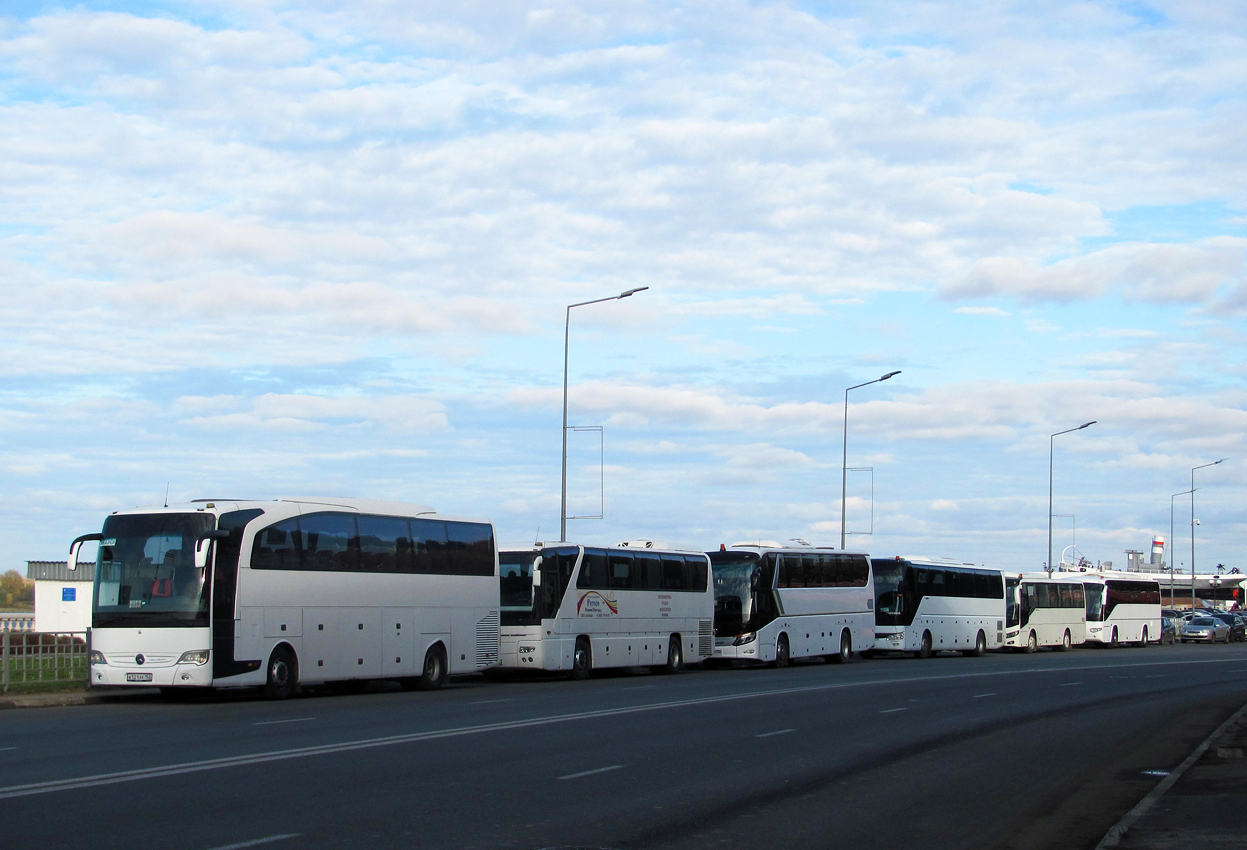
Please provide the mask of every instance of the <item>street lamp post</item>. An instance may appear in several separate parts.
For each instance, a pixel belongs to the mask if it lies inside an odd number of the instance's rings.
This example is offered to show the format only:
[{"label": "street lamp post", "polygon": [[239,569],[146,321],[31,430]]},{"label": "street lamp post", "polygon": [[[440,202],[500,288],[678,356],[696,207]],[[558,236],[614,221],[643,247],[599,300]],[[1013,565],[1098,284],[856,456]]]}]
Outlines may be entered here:
[{"label": "street lamp post", "polygon": [[1194,512],[1194,494],[1195,490],[1194,483],[1194,472],[1199,469],[1210,467],[1224,462],[1228,458],[1223,458],[1213,462],[1191,468],[1191,487],[1190,491],[1191,503],[1190,533],[1191,557],[1192,562],[1191,573],[1191,611],[1195,611],[1195,532],[1196,522]]},{"label": "street lamp post", "polygon": [[[1172,610],[1174,606],[1174,577],[1176,569],[1176,565],[1172,563],[1172,558],[1174,554],[1174,499],[1180,495],[1185,495],[1192,491],[1182,491],[1182,492],[1171,495],[1171,530],[1169,539],[1170,555],[1170,562],[1169,566],[1170,578],[1170,601],[1169,606]],[[1192,586],[1192,594],[1195,593]]]},{"label": "street lamp post", "polygon": [[1053,487],[1053,446],[1055,437],[1060,435],[1087,428],[1091,425],[1096,424],[1097,420],[1093,420],[1076,427],[1050,435],[1049,491],[1048,512],[1048,545],[1047,568],[1050,574],[1053,568],[1051,562],[1052,548],[1052,509]]},{"label": "street lamp post", "polygon": [[844,418],[844,424],[842,450],[842,494],[841,517],[841,551],[846,548],[846,507],[847,485],[847,429],[848,395],[850,390],[885,381],[899,374],[900,369],[886,374],[877,379],[850,387],[845,389]]},{"label": "street lamp post", "polygon": [[566,541],[567,465],[568,397],[568,366],[570,315],[571,308],[625,298],[650,288],[646,286],[627,290],[617,295],[568,305],[566,309],[565,332],[565,350],[563,384],[562,427],[561,480],[560,542]]}]

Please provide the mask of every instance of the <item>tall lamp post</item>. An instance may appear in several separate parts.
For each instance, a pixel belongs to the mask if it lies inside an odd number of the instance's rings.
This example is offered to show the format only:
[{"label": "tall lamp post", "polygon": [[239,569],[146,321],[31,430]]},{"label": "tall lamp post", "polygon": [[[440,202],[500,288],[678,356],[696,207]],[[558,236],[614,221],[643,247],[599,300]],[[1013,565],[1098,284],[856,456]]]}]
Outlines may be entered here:
[{"label": "tall lamp post", "polygon": [[1177,496],[1184,495],[1193,492],[1189,490],[1171,495],[1171,530],[1169,539],[1170,555],[1170,562],[1169,566],[1170,578],[1170,608],[1172,609],[1174,605],[1174,578],[1176,567],[1172,562],[1174,551],[1174,500]]},{"label": "tall lamp post", "polygon": [[842,494],[841,517],[841,551],[846,548],[846,507],[847,485],[847,429],[848,391],[887,380],[901,373],[897,370],[886,374],[877,379],[846,388],[845,392],[844,415],[844,425],[842,451]]},{"label": "tall lamp post", "polygon": [[1055,437],[1064,434],[1084,429],[1098,422],[1094,420],[1076,427],[1050,435],[1049,491],[1048,512],[1048,555],[1046,564],[1048,571],[1052,572],[1052,509],[1053,487],[1053,446]]},{"label": "tall lamp post", "polygon": [[1213,462],[1191,468],[1191,485],[1190,494],[1191,500],[1190,539],[1192,564],[1191,571],[1191,611],[1195,611],[1195,534],[1196,522],[1194,513],[1194,474],[1196,470],[1218,465],[1229,458],[1223,458]]},{"label": "tall lamp post", "polygon": [[627,290],[615,296],[606,297],[568,305],[566,309],[565,334],[565,350],[563,384],[562,427],[561,480],[560,542],[566,541],[567,469],[568,395],[568,366],[570,315],[571,308],[625,298],[650,288],[646,286]]}]

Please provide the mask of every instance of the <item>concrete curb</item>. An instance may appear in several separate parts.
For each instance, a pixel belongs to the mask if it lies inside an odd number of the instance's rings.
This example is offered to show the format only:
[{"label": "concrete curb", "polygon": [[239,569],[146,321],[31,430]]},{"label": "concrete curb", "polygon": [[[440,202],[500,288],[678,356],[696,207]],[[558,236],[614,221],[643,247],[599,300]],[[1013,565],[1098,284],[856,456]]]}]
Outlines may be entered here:
[{"label": "concrete curb", "polygon": [[103,704],[138,699],[149,699],[160,695],[160,690],[153,688],[145,688],[140,690],[55,692],[42,694],[8,695],[0,698],[0,710],[30,708],[89,705]]},{"label": "concrete curb", "polygon": [[1110,829],[1096,847],[1096,850],[1105,850],[1118,846],[1130,828],[1151,809],[1160,798],[1164,796],[1192,766],[1196,764],[1208,749],[1224,735],[1247,711],[1247,705],[1243,705],[1228,718],[1213,732],[1177,767]]}]

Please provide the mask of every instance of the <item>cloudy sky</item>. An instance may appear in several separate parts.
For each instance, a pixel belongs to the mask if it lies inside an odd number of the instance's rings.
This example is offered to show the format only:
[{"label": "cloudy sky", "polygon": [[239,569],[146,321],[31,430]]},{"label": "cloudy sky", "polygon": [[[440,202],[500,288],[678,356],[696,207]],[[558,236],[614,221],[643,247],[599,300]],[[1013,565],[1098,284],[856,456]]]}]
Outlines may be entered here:
[{"label": "cloudy sky", "polygon": [[[1055,545],[1114,562],[1169,530],[1171,495],[1188,489],[1193,465],[1230,458],[1197,474],[1197,566],[1246,566],[1247,372],[1247,6],[1236,2],[760,3],[180,0],[56,3],[8,0],[0,16],[0,497],[1,570],[56,557],[112,510],[171,499],[333,494],[406,500],[494,520],[504,541],[557,538],[565,305],[648,285],[636,296],[571,311],[570,423],[603,427],[604,469],[595,431],[571,434],[570,513],[597,514],[603,478],[605,518],[570,522],[569,538],[595,543],[642,537],[699,548],[754,538],[838,544],[844,388],[899,369],[900,376],[850,393],[848,523],[850,546],[880,555],[934,554],[1015,569],[1038,569],[1046,558],[1049,435],[1094,419],[1099,424],[1055,439],[1054,514]],[[1189,569],[1189,496],[1177,497],[1177,561]]]}]

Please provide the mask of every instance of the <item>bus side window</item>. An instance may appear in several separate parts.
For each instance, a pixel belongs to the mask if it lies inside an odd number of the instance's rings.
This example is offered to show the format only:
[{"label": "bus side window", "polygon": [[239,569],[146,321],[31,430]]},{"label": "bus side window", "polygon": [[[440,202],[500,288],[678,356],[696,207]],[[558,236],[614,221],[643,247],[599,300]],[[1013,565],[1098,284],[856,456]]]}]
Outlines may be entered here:
[{"label": "bus side window", "polygon": [[251,564],[252,569],[302,569],[302,548],[300,544],[299,521],[296,516],[263,529],[257,534],[252,553]]},{"label": "bus side window", "polygon": [[657,554],[650,552],[637,552],[633,554],[634,561],[632,589],[661,589],[661,576],[662,570],[660,558]]},{"label": "bus side window", "polygon": [[577,583],[577,587],[585,589],[609,589],[609,567],[607,551],[598,549],[586,549],[583,556],[579,577]]},{"label": "bus side window", "polygon": [[404,518],[362,515],[358,517],[360,560],[360,569],[365,572],[406,573],[411,572],[408,520]]},{"label": "bus side window", "polygon": [[663,572],[662,579],[662,588],[669,590],[687,590],[687,577],[685,573],[685,564],[682,556],[662,556],[662,563]]},{"label": "bus side window", "polygon": [[494,544],[491,526],[484,523],[446,522],[447,534],[448,573],[458,575],[490,576],[494,574]]},{"label": "bus side window", "polygon": [[437,520],[421,519],[410,519],[410,525],[415,548],[414,567],[415,573],[432,574],[446,574],[448,569],[447,560],[447,540],[445,523]]},{"label": "bus side window", "polygon": [[709,569],[708,560],[705,555],[685,555],[684,559],[686,567],[687,585],[689,590],[703,593],[707,590],[708,582],[707,574]]},{"label": "bus side window", "polygon": [[609,587],[613,589],[631,589],[633,585],[633,558],[631,553],[612,551],[609,558]]},{"label": "bus side window", "polygon": [[300,526],[305,544],[304,568],[309,570],[326,571],[356,571],[358,567],[358,544],[355,517],[347,514],[325,513],[300,516]]}]

